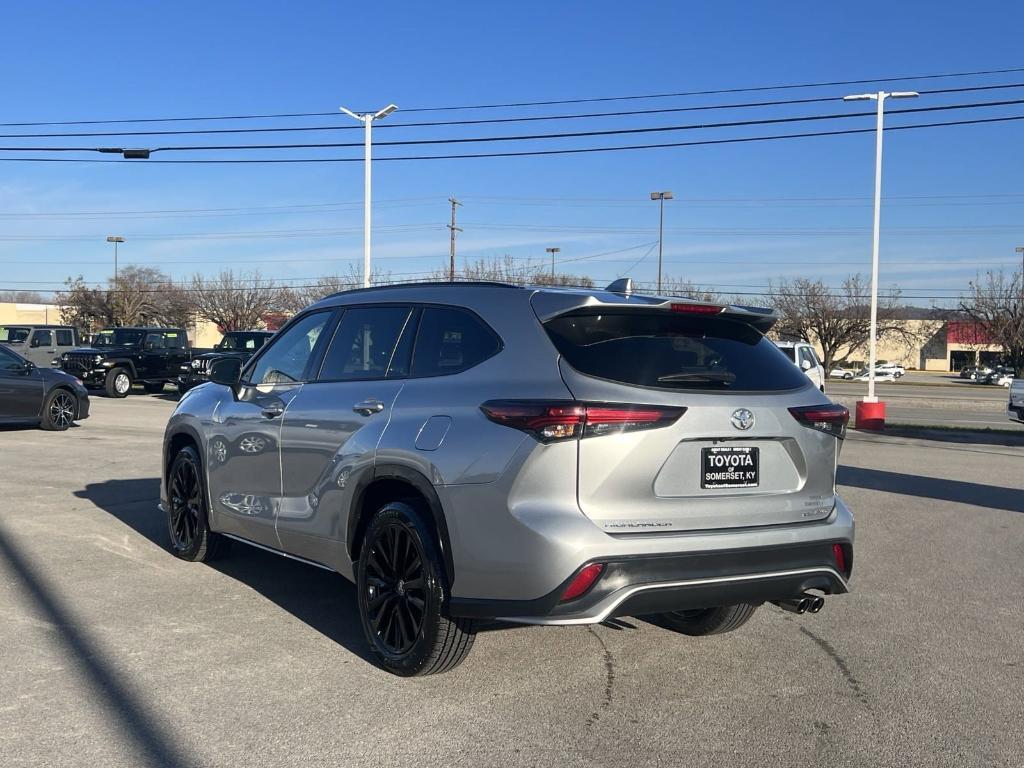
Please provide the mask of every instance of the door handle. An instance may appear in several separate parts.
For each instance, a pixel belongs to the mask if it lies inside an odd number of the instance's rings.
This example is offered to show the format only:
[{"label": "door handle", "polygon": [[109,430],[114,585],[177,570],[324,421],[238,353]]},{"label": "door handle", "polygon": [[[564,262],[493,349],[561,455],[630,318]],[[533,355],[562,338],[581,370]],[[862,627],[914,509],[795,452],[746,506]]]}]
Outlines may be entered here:
[{"label": "door handle", "polygon": [[270,404],[262,408],[261,412],[263,417],[269,419],[273,419],[278,417],[284,413],[284,407],[280,404]]},{"label": "door handle", "polygon": [[384,403],[377,400],[369,399],[356,404],[352,408],[353,411],[361,415],[366,416],[381,412],[384,408]]}]

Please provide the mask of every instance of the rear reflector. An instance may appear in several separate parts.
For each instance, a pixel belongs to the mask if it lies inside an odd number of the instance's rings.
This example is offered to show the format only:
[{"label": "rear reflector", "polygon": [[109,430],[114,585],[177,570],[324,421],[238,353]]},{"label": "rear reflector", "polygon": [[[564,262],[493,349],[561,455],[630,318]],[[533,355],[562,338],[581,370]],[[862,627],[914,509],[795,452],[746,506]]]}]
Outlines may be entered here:
[{"label": "rear reflector", "polygon": [[622,404],[590,404],[575,402],[559,402],[502,400],[485,402],[480,409],[493,422],[530,433],[540,441],[546,443],[581,437],[589,437],[661,427],[673,423],[686,411],[686,407],[674,407]]},{"label": "rear reflector", "polygon": [[695,314],[719,314],[725,311],[725,307],[712,305],[683,303],[672,303],[670,306],[671,311],[675,312]]},{"label": "rear reflector", "polygon": [[796,420],[810,428],[825,432],[841,439],[845,438],[847,424],[849,419],[849,412],[847,408],[833,404],[814,406],[794,407],[788,408]]},{"label": "rear reflector", "polygon": [[844,576],[848,575],[845,552],[844,553],[843,545],[839,543],[834,543],[832,546],[834,558],[838,569]]},{"label": "rear reflector", "polygon": [[577,574],[571,581],[560,599],[560,602],[565,602],[576,599],[588,592],[600,575],[603,569],[603,564],[595,563],[586,566],[577,573]]}]

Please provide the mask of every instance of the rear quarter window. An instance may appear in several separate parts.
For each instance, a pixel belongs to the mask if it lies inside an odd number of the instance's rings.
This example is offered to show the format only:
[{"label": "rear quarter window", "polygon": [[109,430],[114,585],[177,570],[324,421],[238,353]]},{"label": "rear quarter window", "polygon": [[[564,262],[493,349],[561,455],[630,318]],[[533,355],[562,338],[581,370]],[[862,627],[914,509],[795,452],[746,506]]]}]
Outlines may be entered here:
[{"label": "rear quarter window", "polygon": [[453,374],[469,369],[497,353],[502,347],[501,340],[494,331],[473,313],[463,309],[443,307],[426,307],[423,311],[418,330],[413,354],[411,376],[423,377]]},{"label": "rear quarter window", "polygon": [[556,348],[568,364],[583,374],[625,384],[667,390],[696,390],[718,392],[745,391],[786,391],[808,386],[809,379],[775,345],[754,328],[740,322],[716,318],[700,318],[661,311],[633,312],[576,313],[560,316],[547,322],[545,328]]}]

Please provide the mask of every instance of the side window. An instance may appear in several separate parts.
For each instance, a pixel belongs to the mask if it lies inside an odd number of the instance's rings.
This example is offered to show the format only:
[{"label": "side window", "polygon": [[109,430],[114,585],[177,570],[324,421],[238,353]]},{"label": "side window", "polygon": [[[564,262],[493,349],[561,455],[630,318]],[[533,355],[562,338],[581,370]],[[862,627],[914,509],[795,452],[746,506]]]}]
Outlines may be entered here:
[{"label": "side window", "polygon": [[411,311],[409,307],[357,307],[346,310],[340,322],[325,357],[319,378],[325,381],[341,381],[384,378],[397,343]]},{"label": "side window", "polygon": [[411,376],[418,377],[442,375],[456,373],[474,366],[497,353],[501,347],[500,339],[486,324],[469,311],[453,308],[426,307],[423,312],[419,326],[413,358]]},{"label": "side window", "polygon": [[21,372],[24,368],[24,363],[12,353],[8,351],[2,346],[0,346],[0,371],[16,371]]},{"label": "side window", "polygon": [[185,347],[184,338],[184,334],[177,332],[169,332],[163,334],[165,347],[171,349],[181,349]]},{"label": "side window", "polygon": [[36,330],[33,336],[32,343],[33,346],[48,347],[53,345],[53,336],[51,330]]},{"label": "side window", "polygon": [[164,349],[165,346],[162,334],[158,333],[150,333],[146,335],[144,343],[144,349],[150,349],[155,350]]},{"label": "side window", "polygon": [[56,334],[57,346],[74,346],[73,334],[71,330],[67,329],[59,329],[55,332]]},{"label": "side window", "polygon": [[800,354],[801,362],[808,362],[812,368],[817,366],[817,361],[811,349],[807,347],[800,347]]},{"label": "side window", "polygon": [[332,314],[329,310],[307,314],[289,326],[258,359],[246,377],[249,385],[293,383],[303,381],[306,369],[312,357],[318,341]]}]

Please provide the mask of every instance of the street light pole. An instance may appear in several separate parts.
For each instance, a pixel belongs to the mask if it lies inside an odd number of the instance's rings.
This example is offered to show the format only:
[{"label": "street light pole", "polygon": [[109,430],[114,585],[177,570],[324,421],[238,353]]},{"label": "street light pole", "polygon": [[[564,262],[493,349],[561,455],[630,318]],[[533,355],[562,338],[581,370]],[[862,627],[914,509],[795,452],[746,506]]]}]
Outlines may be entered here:
[{"label": "street light pole", "polygon": [[355,113],[342,106],[339,110],[364,124],[364,240],[363,287],[369,287],[370,283],[371,263],[371,210],[372,206],[371,185],[372,143],[372,123],[376,120],[382,119],[398,109],[397,105],[389,104],[388,106],[374,113]]},{"label": "street light pole", "polygon": [[116,284],[118,277],[118,244],[126,242],[124,236],[107,236],[106,241],[114,244],[114,280]]},{"label": "street light pole", "polygon": [[673,193],[670,191],[650,192],[650,199],[659,201],[660,212],[659,213],[659,239],[658,243],[659,247],[658,260],[657,287],[657,293],[660,294],[662,289],[663,249],[663,225],[664,201],[673,199]]},{"label": "street light pole", "polygon": [[883,138],[884,132],[884,101],[889,98],[911,98],[919,96],[918,92],[888,92],[880,91],[876,93],[849,95],[844,97],[844,101],[876,100],[877,104],[876,117],[876,146],[873,235],[870,322],[868,384],[868,393],[863,402],[873,404],[879,402],[875,394],[875,371],[877,356],[877,322],[880,222]]},{"label": "street light pole", "polygon": [[544,250],[551,254],[551,272],[552,282],[554,282],[555,274],[555,254],[560,252],[560,247],[549,247]]}]

